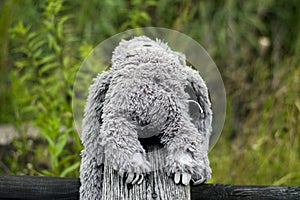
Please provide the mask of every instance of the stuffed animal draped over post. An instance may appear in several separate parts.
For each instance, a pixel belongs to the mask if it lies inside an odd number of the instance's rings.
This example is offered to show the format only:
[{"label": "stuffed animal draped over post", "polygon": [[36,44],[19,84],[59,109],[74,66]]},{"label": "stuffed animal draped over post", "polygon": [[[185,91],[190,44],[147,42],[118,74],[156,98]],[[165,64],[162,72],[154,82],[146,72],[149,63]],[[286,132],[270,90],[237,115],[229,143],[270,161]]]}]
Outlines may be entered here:
[{"label": "stuffed animal draped over post", "polygon": [[159,40],[153,40],[144,36],[139,36],[127,41],[123,39],[112,53],[112,64],[110,69],[98,75],[89,89],[89,93],[85,109],[81,138],[84,148],[81,155],[82,159],[80,170],[80,178],[81,182],[80,195],[81,199],[96,199],[101,193],[101,183],[102,172],[100,167],[105,159],[107,163],[122,176],[126,176],[126,183],[137,184],[142,182],[145,174],[152,172],[151,164],[146,158],[146,153],[138,138],[146,138],[154,136],[158,136],[167,153],[165,171],[177,183],[187,185],[191,180],[195,183],[201,183],[211,178],[211,171],[208,158],[209,139],[212,131],[212,111],[207,86],[197,71],[186,65],[184,54],[173,51],[166,44]]}]

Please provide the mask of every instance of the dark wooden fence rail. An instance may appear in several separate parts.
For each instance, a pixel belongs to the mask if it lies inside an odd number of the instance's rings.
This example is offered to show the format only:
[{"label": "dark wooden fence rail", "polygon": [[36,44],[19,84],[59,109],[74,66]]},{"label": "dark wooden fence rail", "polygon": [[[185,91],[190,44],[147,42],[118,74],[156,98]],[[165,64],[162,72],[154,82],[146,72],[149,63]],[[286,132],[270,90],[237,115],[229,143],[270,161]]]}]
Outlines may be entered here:
[{"label": "dark wooden fence rail", "polygon": [[[79,179],[75,178],[42,177],[32,176],[22,176],[0,175],[0,199],[41,199],[45,200],[52,199],[62,199],[64,200],[79,199],[79,189],[80,183]],[[300,186],[253,186],[233,185],[211,184],[203,184],[203,185],[191,187],[191,198],[194,200],[208,199],[206,200],[225,199],[253,199],[257,200],[264,199],[276,199],[285,200],[283,199],[295,200],[300,199]]]}]

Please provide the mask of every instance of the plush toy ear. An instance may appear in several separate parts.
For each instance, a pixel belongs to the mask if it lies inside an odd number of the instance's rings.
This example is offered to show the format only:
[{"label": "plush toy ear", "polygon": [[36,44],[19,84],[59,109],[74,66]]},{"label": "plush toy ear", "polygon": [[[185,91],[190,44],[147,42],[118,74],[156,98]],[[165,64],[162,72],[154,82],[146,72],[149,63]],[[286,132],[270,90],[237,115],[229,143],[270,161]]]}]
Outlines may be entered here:
[{"label": "plush toy ear", "polygon": [[210,102],[208,90],[205,83],[201,77],[198,72],[190,67],[185,67],[184,70],[186,72],[187,80],[187,84],[185,87],[185,91],[190,95],[189,106],[189,113],[192,119],[198,130],[201,134],[205,134],[205,136],[210,136],[210,135],[212,131],[212,113],[211,104]]}]

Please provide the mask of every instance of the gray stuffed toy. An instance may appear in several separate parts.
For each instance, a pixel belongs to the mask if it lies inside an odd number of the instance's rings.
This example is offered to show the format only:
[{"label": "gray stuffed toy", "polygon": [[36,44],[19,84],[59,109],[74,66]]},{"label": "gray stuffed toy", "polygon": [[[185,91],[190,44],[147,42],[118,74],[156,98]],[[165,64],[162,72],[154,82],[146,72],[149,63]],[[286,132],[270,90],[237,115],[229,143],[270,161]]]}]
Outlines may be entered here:
[{"label": "gray stuffed toy", "polygon": [[175,183],[189,184],[190,180],[198,184],[210,179],[211,173],[208,157],[209,140],[212,129],[212,112],[207,87],[197,71],[186,65],[185,60],[185,55],[171,50],[168,45],[158,40],[154,41],[144,36],[139,36],[128,41],[122,40],[112,53],[112,65],[109,71],[105,71],[96,77],[93,84],[89,87],[89,92],[82,129],[82,141],[84,148],[81,155],[82,159],[80,170],[80,178],[81,182],[80,199],[99,199],[101,195],[101,185],[103,165],[104,161],[126,179],[126,183],[137,184],[142,182],[145,174],[151,172],[151,165],[146,158],[146,153],[138,138],[146,138],[154,136],[158,136],[167,153],[165,169],[167,175],[174,178]]}]

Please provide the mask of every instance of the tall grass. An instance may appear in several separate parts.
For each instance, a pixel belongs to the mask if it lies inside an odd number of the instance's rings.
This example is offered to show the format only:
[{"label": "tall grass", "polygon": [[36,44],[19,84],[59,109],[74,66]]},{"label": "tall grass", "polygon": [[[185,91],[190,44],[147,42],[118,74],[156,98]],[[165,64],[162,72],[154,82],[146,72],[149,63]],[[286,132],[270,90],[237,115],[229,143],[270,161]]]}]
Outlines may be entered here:
[{"label": "tall grass", "polygon": [[[227,116],[223,132],[218,143],[210,154],[213,176],[211,182],[226,183],[282,185],[300,185],[300,124],[300,57],[300,2],[291,0],[287,1],[240,1],[236,0],[218,1],[174,0],[148,1],[134,0],[100,1],[96,0],[84,1],[74,0],[54,1],[50,0],[44,1],[2,1],[0,22],[4,26],[0,26],[1,55],[0,59],[1,95],[0,122],[12,123],[19,127],[26,122],[34,123],[40,130],[41,145],[36,147],[35,151],[25,146],[26,140],[14,142],[21,153],[11,159],[5,158],[3,164],[13,173],[23,173],[65,176],[78,176],[79,153],[81,148],[72,122],[70,94],[76,71],[80,64],[91,48],[112,35],[130,28],[145,26],[159,26],[174,29],[189,35],[205,47],[217,64],[224,80],[227,93]],[[49,161],[44,157],[51,157]]]}]

